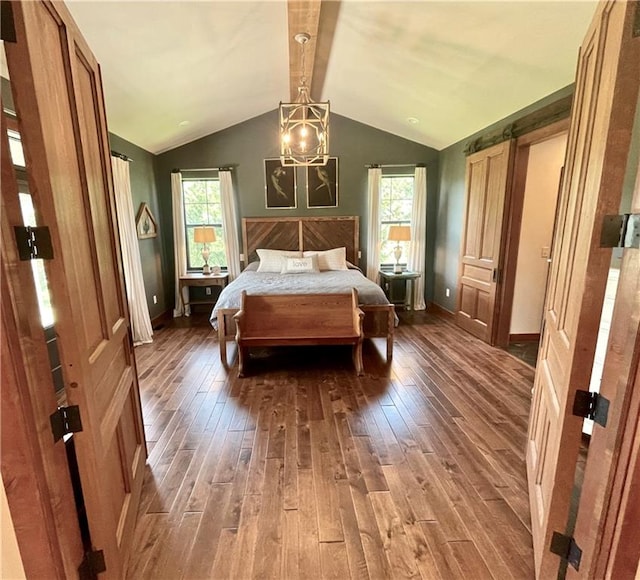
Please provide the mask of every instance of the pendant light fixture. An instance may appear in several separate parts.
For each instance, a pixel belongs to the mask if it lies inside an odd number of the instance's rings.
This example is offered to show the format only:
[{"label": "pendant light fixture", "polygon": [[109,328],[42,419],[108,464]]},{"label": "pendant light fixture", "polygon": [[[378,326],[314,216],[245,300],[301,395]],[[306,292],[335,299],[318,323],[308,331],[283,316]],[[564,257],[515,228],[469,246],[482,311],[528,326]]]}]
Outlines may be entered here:
[{"label": "pendant light fixture", "polygon": [[315,102],[311,101],[305,75],[305,45],[310,39],[310,35],[306,33],[299,33],[293,38],[301,45],[302,57],[302,74],[296,102],[292,103],[279,103],[280,158],[282,166],[311,166],[326,165],[329,158],[329,102]]}]

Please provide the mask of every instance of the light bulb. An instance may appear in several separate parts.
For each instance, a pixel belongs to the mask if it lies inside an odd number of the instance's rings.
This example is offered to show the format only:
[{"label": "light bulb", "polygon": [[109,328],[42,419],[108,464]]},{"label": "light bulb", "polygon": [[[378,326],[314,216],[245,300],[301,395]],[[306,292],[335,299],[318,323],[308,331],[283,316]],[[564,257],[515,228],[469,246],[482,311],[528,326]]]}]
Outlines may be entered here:
[{"label": "light bulb", "polygon": [[306,148],[306,143],[305,141],[301,141],[300,144],[300,148],[303,152]]},{"label": "light bulb", "polygon": [[290,141],[290,135],[288,132],[284,134],[282,138],[283,142],[288,144]]},{"label": "light bulb", "polygon": [[302,137],[306,137],[307,135],[307,129],[305,125],[304,124],[300,130],[300,134]]}]

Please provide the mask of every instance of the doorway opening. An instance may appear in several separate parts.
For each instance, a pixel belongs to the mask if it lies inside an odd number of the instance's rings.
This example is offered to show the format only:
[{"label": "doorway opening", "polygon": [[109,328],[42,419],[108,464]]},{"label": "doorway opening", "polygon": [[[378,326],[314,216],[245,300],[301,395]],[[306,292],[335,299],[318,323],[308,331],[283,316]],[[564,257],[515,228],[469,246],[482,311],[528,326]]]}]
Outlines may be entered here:
[{"label": "doorway opening", "polygon": [[522,221],[520,229],[509,334],[508,351],[535,367],[542,324],[544,303],[551,251],[551,243],[558,199],[558,190],[567,143],[567,133],[563,132],[540,141],[532,143],[529,147],[525,185],[523,195]]},{"label": "doorway opening", "polygon": [[516,141],[510,196],[507,201],[505,219],[507,226],[504,238],[503,284],[500,295],[494,343],[535,368],[542,326],[545,295],[551,258],[552,242],[568,135],[568,119],[559,122],[524,135]]}]

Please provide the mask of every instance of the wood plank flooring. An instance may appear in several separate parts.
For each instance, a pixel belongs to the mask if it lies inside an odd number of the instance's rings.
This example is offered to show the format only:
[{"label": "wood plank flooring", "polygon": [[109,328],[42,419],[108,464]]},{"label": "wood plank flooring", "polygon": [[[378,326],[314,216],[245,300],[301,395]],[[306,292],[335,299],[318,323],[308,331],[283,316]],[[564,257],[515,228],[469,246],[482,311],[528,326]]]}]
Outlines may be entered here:
[{"label": "wood plank flooring", "polygon": [[384,341],[364,341],[364,377],[355,376],[349,347],[311,347],[257,351],[247,365],[248,378],[237,379],[236,366],[227,371],[220,365],[216,335],[204,320],[192,319],[156,332],[154,343],[136,348],[149,457],[128,576],[132,579],[276,578],[281,579],[359,578],[533,579],[533,561],[524,459],[525,438],[534,370],[504,351],[487,346],[439,316],[407,313],[397,331],[393,363],[386,365]]}]

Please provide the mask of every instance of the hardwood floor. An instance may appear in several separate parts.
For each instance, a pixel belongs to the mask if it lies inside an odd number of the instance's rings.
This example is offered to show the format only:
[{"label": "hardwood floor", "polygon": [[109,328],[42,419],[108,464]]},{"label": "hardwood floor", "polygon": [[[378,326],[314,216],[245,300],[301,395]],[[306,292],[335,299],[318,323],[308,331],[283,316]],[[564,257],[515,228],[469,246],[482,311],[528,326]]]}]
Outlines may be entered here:
[{"label": "hardwood floor", "polygon": [[156,333],[154,344],[136,348],[149,455],[141,505],[128,572],[128,578],[252,578],[307,579],[330,578],[467,578],[533,578],[533,562],[524,460],[524,451],[533,369],[502,350],[489,347],[441,317],[410,313],[397,330],[393,363],[385,364],[385,342],[364,341],[364,377],[355,376],[349,346],[258,351],[248,365],[249,377],[238,380],[235,366],[228,372],[220,365],[215,335],[206,322],[188,321],[184,327],[169,326]]}]

